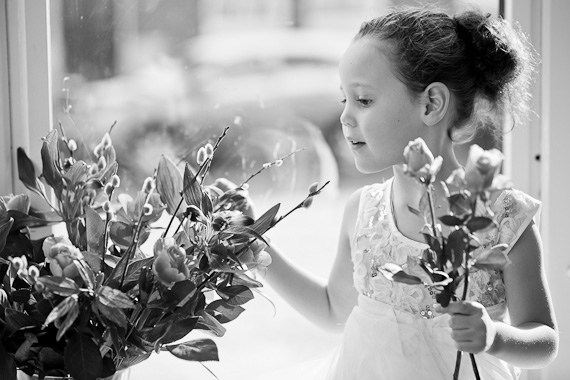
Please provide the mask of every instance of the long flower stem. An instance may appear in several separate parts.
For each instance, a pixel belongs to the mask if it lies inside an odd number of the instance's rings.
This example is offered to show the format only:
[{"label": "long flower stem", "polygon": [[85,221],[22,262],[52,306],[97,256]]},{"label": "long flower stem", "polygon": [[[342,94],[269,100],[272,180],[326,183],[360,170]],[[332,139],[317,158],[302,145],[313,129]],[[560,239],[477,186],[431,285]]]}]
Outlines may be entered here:
[{"label": "long flower stem", "polygon": [[433,199],[433,193],[432,195],[433,188],[430,184],[427,188],[427,193],[429,204],[430,212],[432,223],[432,230],[435,238],[437,239],[438,237],[438,233],[436,225],[437,225],[435,214],[435,209]]},{"label": "long flower stem", "polygon": [[[463,292],[462,297],[462,301],[466,300],[467,296],[468,289],[469,283],[469,269],[466,264],[466,268],[464,284]],[[458,380],[462,352],[458,350],[457,352],[457,356],[455,370],[453,377],[454,380]],[[473,353],[469,353],[474,373],[476,380],[480,380],[480,376],[478,370],[475,358]],[[466,250],[465,255],[465,262],[467,264],[468,257],[468,253]]]},{"label": "long flower stem", "polygon": [[[138,245],[138,240],[142,226],[142,222],[144,215],[145,217],[144,210],[144,206],[140,213],[136,228],[134,236],[133,234],[133,239],[126,252],[127,256],[124,268],[122,273],[121,278],[120,284],[118,289],[121,289],[123,285],[125,276],[127,271],[128,265],[131,259],[131,255],[135,252]],[[143,205],[147,204],[153,191],[149,191],[146,196],[145,201]]]}]

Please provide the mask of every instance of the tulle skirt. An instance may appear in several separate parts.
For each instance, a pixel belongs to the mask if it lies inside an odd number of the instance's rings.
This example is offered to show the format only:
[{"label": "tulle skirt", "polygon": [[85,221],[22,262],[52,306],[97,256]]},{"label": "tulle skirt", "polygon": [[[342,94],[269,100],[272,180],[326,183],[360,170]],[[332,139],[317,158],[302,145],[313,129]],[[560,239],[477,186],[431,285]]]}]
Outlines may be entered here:
[{"label": "tulle skirt", "polygon": [[[457,352],[451,338],[448,323],[449,316],[444,315],[428,320],[395,309],[389,305],[376,301],[360,295],[358,304],[349,317],[345,326],[342,343],[329,357],[302,363],[262,377],[268,380],[293,379],[333,380],[387,380],[408,379],[439,380],[452,379],[455,366]],[[484,353],[475,355],[480,377],[484,380],[517,380],[520,370],[490,355]],[[469,354],[463,353],[460,374],[460,380],[475,380]]]}]

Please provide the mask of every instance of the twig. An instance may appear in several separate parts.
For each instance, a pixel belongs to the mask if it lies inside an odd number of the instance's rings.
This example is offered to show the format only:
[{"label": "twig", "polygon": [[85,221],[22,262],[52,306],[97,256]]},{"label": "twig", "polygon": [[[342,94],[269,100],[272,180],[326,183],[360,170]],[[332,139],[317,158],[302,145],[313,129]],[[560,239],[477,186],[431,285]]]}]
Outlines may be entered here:
[{"label": "twig", "polygon": [[271,162],[263,164],[261,168],[256,172],[248,177],[246,180],[241,183],[238,187],[242,187],[256,176],[266,169],[274,165],[277,165],[277,162],[281,162],[285,159],[305,149],[303,148],[290,152],[290,153],[275,160]]}]

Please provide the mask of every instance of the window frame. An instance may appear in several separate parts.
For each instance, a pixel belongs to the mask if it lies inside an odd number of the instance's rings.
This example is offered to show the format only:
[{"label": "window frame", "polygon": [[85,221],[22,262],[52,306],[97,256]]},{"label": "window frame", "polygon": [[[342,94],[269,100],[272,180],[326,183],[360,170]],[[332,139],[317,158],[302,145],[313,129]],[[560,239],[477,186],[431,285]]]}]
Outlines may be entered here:
[{"label": "window frame", "polygon": [[[541,117],[533,117],[530,125],[518,128],[505,136],[505,173],[516,183],[518,188],[543,201],[541,228],[546,256],[546,269],[555,302],[563,301],[568,280],[565,272],[568,261],[565,257],[567,243],[563,233],[557,232],[558,226],[568,225],[567,218],[570,213],[570,205],[553,202],[563,195],[567,185],[564,177],[570,157],[570,149],[550,150],[564,142],[565,108],[563,100],[570,85],[570,79],[565,73],[565,64],[570,58],[568,48],[560,53],[561,48],[567,45],[567,34],[558,31],[570,31],[570,27],[560,17],[570,10],[570,3],[562,1],[538,0],[505,0],[505,18],[519,21],[524,32],[528,34],[541,56],[542,66],[533,91],[535,102],[534,108]],[[0,194],[19,193],[26,191],[18,179],[16,147],[23,147],[35,163],[40,164],[41,138],[53,129],[53,121],[50,46],[50,0],[0,0],[0,83],[4,83],[0,89],[0,172],[3,177],[0,183]],[[541,371],[530,371],[525,374],[526,379],[542,379],[547,374],[570,373],[570,362],[564,360],[563,351],[548,369]],[[557,302],[558,319],[561,324],[570,323],[570,306],[563,302]]]}]

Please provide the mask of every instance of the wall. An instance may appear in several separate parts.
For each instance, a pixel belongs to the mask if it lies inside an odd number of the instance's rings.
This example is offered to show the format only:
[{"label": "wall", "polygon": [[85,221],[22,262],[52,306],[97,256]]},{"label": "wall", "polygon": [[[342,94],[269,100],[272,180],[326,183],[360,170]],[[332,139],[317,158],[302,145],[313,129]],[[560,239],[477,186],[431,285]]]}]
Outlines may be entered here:
[{"label": "wall", "polygon": [[543,171],[541,181],[544,185],[543,190],[543,235],[546,251],[548,255],[547,272],[560,331],[560,349],[557,359],[546,371],[548,380],[561,380],[570,378],[570,279],[568,272],[570,261],[568,235],[570,211],[568,171],[568,163],[570,163],[570,151],[568,144],[570,137],[570,128],[568,116],[568,90],[570,86],[570,45],[567,40],[570,35],[570,24],[567,19],[570,14],[570,3],[566,0],[543,0],[543,17],[543,70],[542,149],[542,157]]}]

